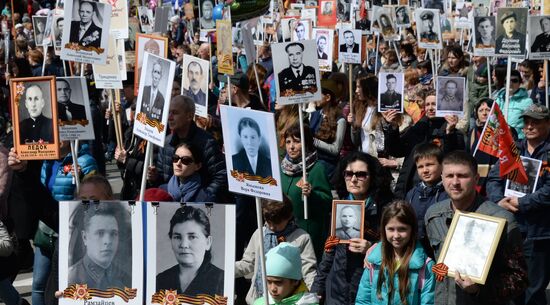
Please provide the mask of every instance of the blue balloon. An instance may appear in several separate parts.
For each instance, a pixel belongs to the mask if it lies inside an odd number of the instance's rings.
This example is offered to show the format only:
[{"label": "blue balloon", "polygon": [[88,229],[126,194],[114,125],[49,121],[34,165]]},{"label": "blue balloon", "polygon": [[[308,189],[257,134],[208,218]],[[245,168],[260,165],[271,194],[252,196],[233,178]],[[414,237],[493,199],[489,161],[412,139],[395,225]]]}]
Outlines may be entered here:
[{"label": "blue balloon", "polygon": [[214,21],[219,20],[220,20],[223,18],[223,14],[224,4],[219,4],[215,6],[213,10],[213,15],[212,17]]}]

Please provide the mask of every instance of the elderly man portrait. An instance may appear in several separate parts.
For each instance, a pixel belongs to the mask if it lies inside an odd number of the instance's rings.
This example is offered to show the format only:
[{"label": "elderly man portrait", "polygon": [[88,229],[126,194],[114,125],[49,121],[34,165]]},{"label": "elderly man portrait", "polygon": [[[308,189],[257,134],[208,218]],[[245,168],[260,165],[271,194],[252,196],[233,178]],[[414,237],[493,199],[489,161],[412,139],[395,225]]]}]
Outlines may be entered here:
[{"label": "elderly man portrait", "polygon": [[504,13],[500,21],[502,26],[505,32],[497,38],[496,43],[496,52],[502,54],[525,54],[526,39],[526,35],[522,33],[517,30],[518,24],[518,18],[514,11]]},{"label": "elderly man portrait", "polygon": [[71,100],[71,94],[72,90],[68,81],[63,79],[56,79],[57,96],[58,118],[63,121],[79,120],[86,119],[85,107],[82,105],[73,103]]},{"label": "elderly man portrait", "polygon": [[[53,143],[54,139],[53,134],[53,123],[52,119],[47,117],[43,114],[45,103],[43,90],[37,85],[32,85],[28,86],[24,95],[24,104],[29,116],[29,117],[19,122],[20,134],[20,143],[22,144],[38,142]],[[22,102],[20,104],[20,115],[23,111]]]},{"label": "elderly man portrait", "polygon": [[97,14],[97,4],[89,1],[81,1],[78,10],[79,21],[71,21],[70,36],[69,41],[72,43],[78,43],[79,45],[100,48],[101,40],[102,31],[101,24],[96,25],[93,20],[94,15]]},{"label": "elderly man portrait", "polygon": [[297,42],[288,44],[285,48],[285,50],[288,55],[290,66],[278,73],[278,78],[281,95],[285,95],[284,93],[286,90],[303,91],[316,86],[316,76],[314,67],[304,65],[303,60],[304,44]]},{"label": "elderly man portrait", "polygon": [[204,106],[206,105],[206,93],[202,91],[201,85],[203,84],[204,78],[203,68],[199,63],[195,61],[191,61],[188,65],[187,69],[187,73],[189,84],[189,88],[185,89],[184,94],[192,98],[195,102],[197,104]]},{"label": "elderly man portrait", "polygon": [[450,111],[463,111],[463,102],[458,93],[458,83],[454,80],[448,80],[445,84],[442,94],[437,106],[437,110]]},{"label": "elderly man portrait", "polygon": [[163,95],[159,90],[159,84],[163,74],[161,62],[157,60],[152,63],[152,70],[151,85],[147,86],[144,86],[143,91],[142,99],[141,112],[145,113],[148,118],[154,119],[160,121],[162,117],[162,114],[165,100]]},{"label": "elderly man portrait", "polygon": [[353,53],[359,53],[359,46],[355,41],[355,37],[352,31],[351,30],[347,30],[343,32],[344,44],[340,44],[340,52]]},{"label": "elderly man portrait", "polygon": [[531,52],[550,52],[550,17],[546,16],[540,19],[540,26],[542,33],[536,36],[535,40],[531,46]]},{"label": "elderly man portrait", "polygon": [[341,226],[342,227],[336,228],[335,234],[340,238],[346,240],[354,238],[360,238],[360,230],[358,224],[358,220],[360,220],[353,206],[345,206],[341,209],[339,217]]}]

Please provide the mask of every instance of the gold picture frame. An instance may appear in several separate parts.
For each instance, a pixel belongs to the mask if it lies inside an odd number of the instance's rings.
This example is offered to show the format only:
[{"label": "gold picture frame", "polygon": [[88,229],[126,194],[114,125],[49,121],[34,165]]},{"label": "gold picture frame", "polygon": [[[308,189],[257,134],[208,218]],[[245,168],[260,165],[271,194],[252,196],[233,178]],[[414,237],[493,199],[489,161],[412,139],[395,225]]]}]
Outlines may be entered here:
[{"label": "gold picture frame", "polygon": [[[365,202],[360,200],[333,200],[332,206],[331,235],[340,238],[340,243],[349,243],[349,240],[353,238],[363,238],[364,234]],[[342,223],[342,213],[344,209],[347,209],[349,216],[356,219],[346,220],[353,223],[347,223],[348,228],[345,228]],[[356,216],[359,212],[359,217]]]}]

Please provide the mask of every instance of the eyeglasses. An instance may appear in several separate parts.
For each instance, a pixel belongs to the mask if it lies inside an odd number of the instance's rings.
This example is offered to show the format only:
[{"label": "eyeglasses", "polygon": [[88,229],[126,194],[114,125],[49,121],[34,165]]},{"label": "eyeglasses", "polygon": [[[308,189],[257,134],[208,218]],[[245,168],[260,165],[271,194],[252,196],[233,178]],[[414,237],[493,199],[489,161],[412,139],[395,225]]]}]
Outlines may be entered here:
[{"label": "eyeglasses", "polygon": [[357,180],[366,180],[370,173],[369,173],[365,171],[359,171],[355,172],[346,170],[344,172],[344,179],[346,180],[350,180],[355,176]]},{"label": "eyeglasses", "polygon": [[173,155],[172,160],[173,163],[178,163],[178,161],[182,161],[180,162],[185,165],[189,165],[194,162],[193,158],[188,156],[181,156],[181,157],[177,155]]},{"label": "eyeglasses", "polygon": [[510,81],[513,83],[520,83],[520,80],[517,78],[510,78]]}]

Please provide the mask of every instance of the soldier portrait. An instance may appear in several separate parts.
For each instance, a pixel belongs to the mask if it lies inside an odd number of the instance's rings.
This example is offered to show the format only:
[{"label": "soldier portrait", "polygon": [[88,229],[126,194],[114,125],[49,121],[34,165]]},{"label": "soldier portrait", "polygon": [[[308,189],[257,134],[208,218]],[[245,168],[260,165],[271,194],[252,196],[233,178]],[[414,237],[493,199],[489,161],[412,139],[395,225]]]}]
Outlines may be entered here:
[{"label": "soldier portrait", "polygon": [[419,44],[422,47],[428,48],[430,47],[432,48],[436,45],[441,45],[441,37],[439,20],[439,16],[435,10],[429,10],[417,9],[415,13],[417,17],[417,24]]},{"label": "soldier portrait", "polygon": [[345,243],[354,238],[362,238],[363,234],[364,212],[364,202],[348,200],[333,200],[332,214],[331,235],[339,238],[341,242]]},{"label": "soldier portrait", "polygon": [[436,116],[455,115],[462,116],[464,109],[464,99],[465,79],[462,77],[438,77],[437,80],[437,92],[436,90],[437,99]]},{"label": "soldier portrait", "polygon": [[285,47],[285,51],[288,57],[289,66],[277,74],[278,82],[281,95],[290,95],[307,91],[311,89],[315,89],[317,86],[316,72],[314,67],[305,65],[303,62],[305,45],[297,41],[289,44]]},{"label": "soldier portrait", "polygon": [[403,99],[404,77],[404,73],[379,73],[379,90],[378,88],[379,95],[379,101],[378,112],[384,112],[390,110],[399,110],[401,113],[403,110]]},{"label": "soldier portrait", "polygon": [[496,54],[505,55],[524,55],[526,52],[526,41],[527,15],[528,13],[527,8],[499,8],[497,16],[497,35],[495,51]]}]

